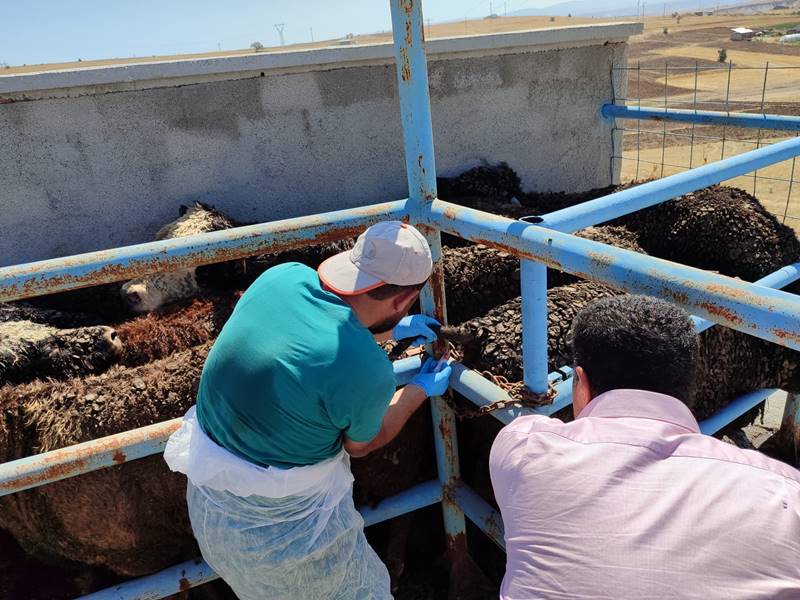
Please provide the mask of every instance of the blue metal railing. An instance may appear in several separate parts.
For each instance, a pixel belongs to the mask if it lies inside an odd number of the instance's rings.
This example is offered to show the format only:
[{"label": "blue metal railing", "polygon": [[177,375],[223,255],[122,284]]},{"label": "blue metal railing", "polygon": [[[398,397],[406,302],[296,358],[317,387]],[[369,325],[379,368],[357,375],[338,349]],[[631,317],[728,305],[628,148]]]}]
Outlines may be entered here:
[{"label": "blue metal railing", "polygon": [[[412,0],[392,0],[391,4],[392,26],[395,43],[395,57],[409,197],[406,208],[413,224],[418,225],[423,222],[432,201],[437,197],[435,158],[429,94],[428,74],[425,51],[421,2]],[[453,410],[440,397],[430,398],[433,421],[433,433],[439,482],[445,490],[453,487],[461,477],[457,446],[455,416]],[[422,228],[431,249],[434,265],[431,283],[422,290],[420,300],[422,311],[437,318],[441,322],[446,322],[446,307],[444,299],[444,285],[441,258],[441,237],[438,229]],[[442,497],[442,509],[448,552],[466,552],[466,524],[464,515],[449,493]],[[436,351],[440,352],[444,349],[440,344]]]},{"label": "blue metal railing", "polygon": [[800,137],[768,145],[762,148],[734,156],[680,173],[652,181],[577,205],[543,215],[543,224],[553,229],[564,232],[572,232],[616,218],[660,203],[684,194],[689,193],[800,155]]},{"label": "blue metal railing", "polygon": [[605,117],[642,120],[665,120],[705,125],[721,125],[762,129],[793,131],[800,131],[800,117],[792,116],[764,114],[736,113],[713,111],[677,109],[658,107],[648,107],[608,104],[603,106],[601,114]]},{"label": "blue metal railing", "polygon": [[[436,199],[434,152],[420,1],[391,0],[400,104],[409,190],[409,199],[369,206],[4,268],[0,268],[0,301],[8,301],[132,278],[164,270],[175,270],[353,236],[368,226],[383,219],[405,219],[420,226],[430,242],[435,260],[434,276],[421,297],[424,312],[445,318],[445,303],[441,264],[440,231],[508,250],[521,258],[524,382],[534,392],[543,392],[551,382],[559,392],[553,404],[536,409],[506,408],[492,413],[505,424],[522,414],[551,414],[571,404],[571,371],[567,366],[554,373],[547,373],[547,340],[546,267],[553,267],[629,291],[664,297],[692,311],[699,331],[718,323],[795,349],[800,349],[800,301],[797,296],[774,290],[800,278],[799,265],[788,266],[752,284],[575,237],[571,233],[800,154],[800,140],[790,140],[548,214],[532,223],[511,220]],[[424,483],[362,511],[367,526],[436,503],[441,503],[450,553],[466,552],[465,515],[502,547],[503,528],[499,513],[460,480],[453,411],[440,399],[432,399],[438,480]],[[0,496],[164,451],[166,438],[180,425],[180,418],[174,420],[0,465]],[[94,599],[159,598],[214,579],[217,575],[200,559],[87,596]],[[795,130],[800,119],[793,117],[605,106],[600,110],[607,118],[644,118]],[[506,392],[476,372],[455,363],[450,387],[478,406],[509,398]],[[758,390],[737,399],[700,425],[703,431],[710,434],[760,403],[775,390]],[[417,357],[394,363],[398,385],[405,385],[421,363]]]}]

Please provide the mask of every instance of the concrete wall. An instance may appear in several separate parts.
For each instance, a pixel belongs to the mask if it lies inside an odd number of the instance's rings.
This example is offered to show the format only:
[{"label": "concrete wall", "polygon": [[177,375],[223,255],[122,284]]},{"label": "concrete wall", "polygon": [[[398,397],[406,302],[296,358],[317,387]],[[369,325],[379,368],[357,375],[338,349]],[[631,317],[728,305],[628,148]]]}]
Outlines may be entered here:
[{"label": "concrete wall", "polygon": [[[0,137],[5,151],[0,154],[0,266],[148,241],[160,225],[176,216],[179,204],[203,199],[242,221],[264,221],[406,197],[407,191],[392,46],[380,45],[0,77]],[[438,174],[455,174],[482,161],[506,161],[522,176],[525,189],[578,191],[611,183],[612,125],[600,117],[600,105],[625,92],[622,76],[612,84],[611,67],[625,63],[627,36],[639,32],[639,26],[616,24],[439,40],[428,43],[431,93]]]}]

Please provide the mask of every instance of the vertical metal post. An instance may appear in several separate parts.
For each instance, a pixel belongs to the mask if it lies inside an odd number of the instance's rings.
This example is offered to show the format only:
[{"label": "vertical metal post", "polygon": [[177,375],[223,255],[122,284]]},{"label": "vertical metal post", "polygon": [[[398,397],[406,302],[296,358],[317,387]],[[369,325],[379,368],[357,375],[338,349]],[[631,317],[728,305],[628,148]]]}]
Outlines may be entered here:
[{"label": "vertical metal post", "polygon": [[[725,107],[726,112],[730,113],[729,99],[730,95],[730,89],[732,69],[733,64],[731,59],[728,64],[727,82],[726,86]],[[722,135],[721,152],[721,156],[720,160],[724,160],[725,156],[726,130],[726,126],[723,124]]]},{"label": "vertical metal post", "polygon": [[[697,110],[697,95],[698,75],[699,65],[698,61],[695,62],[694,85],[693,104],[693,108],[696,113]],[[695,123],[693,122],[691,126],[690,156],[689,165],[689,169],[693,169],[693,156],[695,133]]]},{"label": "vertical metal post", "polygon": [[[765,96],[769,66],[768,60],[765,65],[765,70],[762,90],[762,94],[760,108],[761,113],[764,114]],[[753,171],[754,184],[753,187],[753,195],[756,196],[757,192],[757,169]],[[757,134],[756,149],[760,148],[762,129],[758,128]]]},{"label": "vertical metal post", "polygon": [[521,306],[523,353],[523,372],[525,386],[532,392],[538,394],[545,393],[548,388],[548,350],[547,319],[547,267],[543,264],[528,260],[521,260],[521,285],[522,301]]},{"label": "vertical metal post", "polygon": [[[636,171],[634,181],[639,182],[640,156],[641,121],[642,119],[637,119],[636,154]],[[641,108],[641,68],[640,61],[637,61],[637,87],[638,107]],[[624,137],[623,139],[623,155],[624,153]]]},{"label": "vertical metal post", "polygon": [[[421,221],[420,215],[427,211],[436,196],[436,177],[426,58],[424,44],[422,8],[420,0],[390,0],[399,96],[409,193],[408,208],[412,221]],[[464,514],[456,505],[453,492],[460,477],[454,412],[441,398],[433,398],[431,402],[439,479],[444,489],[442,504],[445,530],[450,552],[466,551],[466,528]],[[423,312],[434,315],[445,323],[446,311],[441,254],[441,240],[439,231],[428,227],[420,228],[429,240],[434,260],[434,270],[430,284],[422,290],[421,303]]]},{"label": "vertical metal post", "polygon": [[[666,128],[666,119],[663,122],[662,144],[661,161],[661,168],[660,177],[663,178],[664,176],[665,156],[666,140],[667,131]],[[668,108],[668,62],[665,62],[664,87],[664,107],[665,113]]]},{"label": "vertical metal post", "polygon": [[782,223],[786,224],[785,223],[788,213],[791,199],[792,189],[794,181],[795,168],[796,164],[796,157],[792,157],[792,163],[790,173],[788,190],[787,195],[787,200],[782,220]]}]

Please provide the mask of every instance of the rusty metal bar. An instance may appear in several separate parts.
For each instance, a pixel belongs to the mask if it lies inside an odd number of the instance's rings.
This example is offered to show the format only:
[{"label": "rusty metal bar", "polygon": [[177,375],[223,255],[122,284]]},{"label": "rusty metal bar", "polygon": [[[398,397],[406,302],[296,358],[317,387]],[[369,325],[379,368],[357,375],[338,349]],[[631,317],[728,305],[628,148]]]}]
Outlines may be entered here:
[{"label": "rusty metal bar", "polygon": [[596,280],[626,291],[665,298],[685,308],[691,313],[743,332],[796,350],[800,349],[800,298],[794,295],[607,245],[518,221],[438,200],[433,203],[429,218],[431,225],[474,242],[500,248],[516,255],[541,262],[551,267],[589,279]]},{"label": "rusty metal bar", "polygon": [[[453,371],[450,382],[451,388],[479,407],[491,404],[495,402],[511,402],[511,398],[507,392],[479,373],[459,363],[452,363]],[[554,382],[557,394],[552,404],[534,408],[519,407],[511,406],[493,411],[489,413],[504,424],[508,424],[518,417],[530,415],[542,415],[549,416],[570,405],[572,401],[572,382],[571,378],[562,379],[560,373],[551,373],[548,379]]]},{"label": "rusty metal bar", "polygon": [[760,389],[742,395],[732,400],[713,415],[707,419],[699,423],[701,433],[708,435],[713,435],[744,414],[748,411],[765,402],[768,397],[778,391],[777,389]]},{"label": "rusty metal bar", "polygon": [[[433,138],[421,0],[390,0],[398,86],[408,186],[408,210],[412,223],[421,224],[432,251],[434,267],[430,282],[423,290],[420,297],[422,311],[446,323],[446,307],[441,256],[440,231],[426,226],[425,218],[437,193]],[[453,411],[441,398],[432,398],[431,402],[438,477],[445,491],[442,503],[444,524],[449,553],[466,551],[466,525],[464,515],[447,492],[460,478],[455,417]],[[445,349],[443,344],[437,344],[437,354]]]},{"label": "rusty metal bar", "polygon": [[438,480],[432,480],[417,485],[382,501],[375,506],[361,506],[357,508],[361,514],[367,527],[435,504],[442,500],[443,492],[441,484]]},{"label": "rusty metal bar", "polygon": [[276,221],[267,223],[77,255],[0,268],[0,302],[16,300],[101,284],[130,279],[162,271],[174,271],[271,252],[277,252],[303,246],[357,236],[367,227],[382,220],[406,218],[405,201],[401,200],[362,207]]},{"label": "rusty metal bar", "polygon": [[[800,279],[800,263],[793,263],[782,268],[754,282],[753,285],[761,286],[776,289],[782,288]],[[699,333],[705,331],[716,324],[712,321],[692,316],[696,331]]]},{"label": "rusty metal bar", "polygon": [[130,581],[80,597],[78,600],[155,600],[168,597],[215,580],[219,577],[204,560],[198,558],[171,567],[154,574]]},{"label": "rusty metal bar", "polygon": [[501,514],[490,505],[471,488],[465,484],[461,483],[454,489],[454,496],[458,505],[462,508],[469,519],[474,523],[501,549],[505,550],[504,533],[504,527]]},{"label": "rusty metal bar", "polygon": [[178,418],[172,420],[120,433],[64,448],[13,461],[0,464],[0,496],[9,494],[57,481],[106,467],[120,464],[157,453],[163,452],[168,437],[179,428],[182,419]]},{"label": "rusty metal bar", "polygon": [[[168,438],[180,425],[182,418],[175,419],[112,435],[64,448],[0,464],[0,496],[7,495],[67,478],[163,452]],[[420,358],[417,356],[393,362],[396,385],[400,387],[409,383],[420,367]]]},{"label": "rusty metal bar", "polygon": [[592,200],[543,215],[543,224],[555,230],[566,232],[573,232],[586,227],[599,224],[663,202],[670,199],[753,171],[800,155],[800,138],[792,138],[734,156],[687,171],[638,185]]},{"label": "rusty metal bar", "polygon": [[[201,557],[166,569],[152,575],[133,580],[82,597],[78,600],[154,600],[166,597],[215,580],[219,577]],[[442,500],[442,488],[438,481],[434,480],[420,484],[384,500],[374,507],[364,506],[358,508],[367,527],[431,505]]]}]

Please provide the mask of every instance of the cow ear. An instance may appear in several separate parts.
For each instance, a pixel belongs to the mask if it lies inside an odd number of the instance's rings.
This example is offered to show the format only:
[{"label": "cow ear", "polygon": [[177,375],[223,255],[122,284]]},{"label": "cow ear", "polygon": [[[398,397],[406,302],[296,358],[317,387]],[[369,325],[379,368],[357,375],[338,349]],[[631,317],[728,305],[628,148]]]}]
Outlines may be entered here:
[{"label": "cow ear", "polygon": [[189,209],[189,207],[185,205],[180,205],[179,210],[179,216],[184,216]]}]

